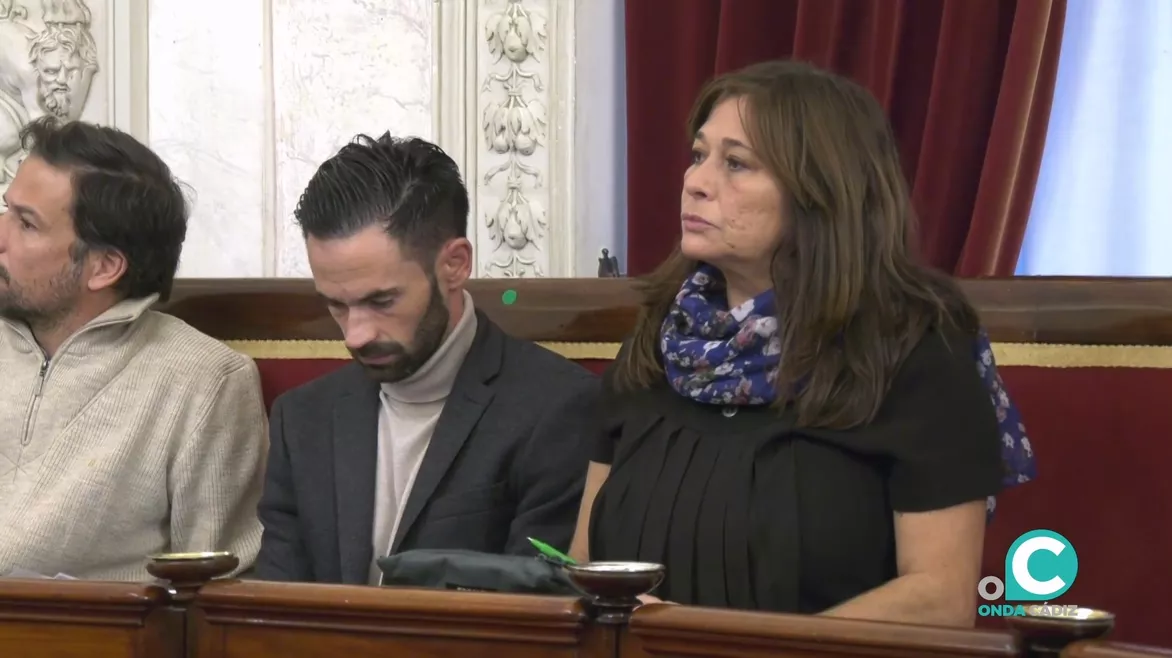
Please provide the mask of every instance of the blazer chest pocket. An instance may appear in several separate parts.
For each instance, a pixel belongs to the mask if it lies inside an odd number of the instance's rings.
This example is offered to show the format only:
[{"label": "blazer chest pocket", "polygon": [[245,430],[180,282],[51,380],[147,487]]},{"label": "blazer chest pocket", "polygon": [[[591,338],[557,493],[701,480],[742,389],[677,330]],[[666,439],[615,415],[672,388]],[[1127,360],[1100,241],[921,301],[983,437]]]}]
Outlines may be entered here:
[{"label": "blazer chest pocket", "polygon": [[434,521],[449,517],[464,516],[501,510],[508,505],[507,482],[503,481],[488,486],[450,493],[433,499],[428,503],[425,514],[429,520]]}]

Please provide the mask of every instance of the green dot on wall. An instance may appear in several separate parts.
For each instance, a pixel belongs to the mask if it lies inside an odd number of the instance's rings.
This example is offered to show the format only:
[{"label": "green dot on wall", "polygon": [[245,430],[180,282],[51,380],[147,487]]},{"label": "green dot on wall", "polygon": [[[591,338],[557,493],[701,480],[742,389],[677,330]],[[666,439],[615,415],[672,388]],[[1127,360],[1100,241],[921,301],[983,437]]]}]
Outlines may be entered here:
[{"label": "green dot on wall", "polygon": [[517,299],[517,295],[516,291],[511,289],[505,291],[502,295],[502,302],[506,305],[512,305]]}]

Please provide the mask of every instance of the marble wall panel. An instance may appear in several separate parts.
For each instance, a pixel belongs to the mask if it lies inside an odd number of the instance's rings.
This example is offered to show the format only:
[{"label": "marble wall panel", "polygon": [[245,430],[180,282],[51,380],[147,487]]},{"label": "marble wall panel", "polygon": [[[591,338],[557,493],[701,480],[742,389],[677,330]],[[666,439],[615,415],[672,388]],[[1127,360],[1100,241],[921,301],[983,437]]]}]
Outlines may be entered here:
[{"label": "marble wall panel", "polygon": [[432,140],[432,56],[433,0],[348,0],[344,2],[307,2],[299,0],[272,0],[276,169],[276,275],[298,277],[309,276],[303,239],[292,217],[303,188],[319,165],[359,132],[376,136],[388,131],[397,136],[416,136]]},{"label": "marble wall panel", "polygon": [[150,144],[187,186],[193,213],[181,260],[180,277],[249,277],[265,275],[266,264],[263,168],[265,157],[265,114],[266,92],[263,59],[264,4],[258,0],[202,0],[198,2],[151,0],[149,27],[149,122]]},{"label": "marble wall panel", "polygon": [[[357,133],[444,138],[432,128],[437,117],[467,133],[445,147],[476,153],[465,176],[481,207],[471,220],[483,239],[477,240],[483,275],[594,276],[602,247],[622,258],[624,223],[621,1],[586,3],[557,0],[343,0],[336,2],[207,0],[198,4],[176,0],[150,0],[149,141],[190,187],[195,211],[179,275],[187,277],[309,276],[303,240],[293,218],[299,196],[317,167]],[[528,83],[530,74],[541,78],[542,89],[527,85],[524,99],[544,124],[545,140],[517,163],[540,173],[540,182],[525,189],[529,214],[546,220],[531,226],[525,248],[516,249],[516,226],[501,220],[503,172],[484,182],[511,154],[500,155],[485,142],[484,110],[504,99],[508,82]],[[486,36],[489,21],[513,24],[512,14],[541,18],[541,35],[532,34],[534,53],[516,62],[503,57]],[[463,9],[470,24],[444,25],[461,33],[467,45],[439,57],[433,29],[454,7]],[[468,106],[463,113],[436,112],[433,89]],[[526,257],[504,263],[509,253]],[[512,39],[513,30],[493,30]]]}]

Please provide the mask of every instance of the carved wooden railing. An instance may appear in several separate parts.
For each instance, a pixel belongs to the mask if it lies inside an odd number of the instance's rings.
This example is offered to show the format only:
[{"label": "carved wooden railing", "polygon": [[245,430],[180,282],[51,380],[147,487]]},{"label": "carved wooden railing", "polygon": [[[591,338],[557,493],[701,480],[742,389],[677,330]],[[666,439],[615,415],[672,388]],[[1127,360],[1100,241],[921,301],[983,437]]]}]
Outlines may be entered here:
[{"label": "carved wooden railing", "polygon": [[208,585],[194,604],[195,656],[202,658],[227,658],[231,656],[279,656],[289,658],[304,656],[482,656],[532,658],[612,655],[607,653],[602,629],[591,625],[582,607],[576,599],[478,593],[324,585],[228,581]]},{"label": "carved wooden railing", "polygon": [[166,588],[160,585],[52,580],[30,580],[0,579],[0,656],[16,658],[181,658],[184,654],[182,627],[183,619],[170,608],[171,598]]},{"label": "carved wooden railing", "polygon": [[156,585],[72,581],[0,579],[0,655],[27,658],[199,658],[347,656],[389,656],[551,658],[644,658],[653,656],[845,658],[849,656],[956,656],[991,657],[1058,655],[1074,658],[1136,658],[1171,654],[1154,648],[1115,644],[1099,639],[1111,624],[1053,625],[1050,620],[1017,619],[1013,628],[1002,630],[965,630],[665,605],[634,608],[634,600],[601,587],[579,599],[572,598],[212,579],[233,567],[207,560],[194,564],[151,563],[151,571],[166,578]]},{"label": "carved wooden railing", "polygon": [[[0,579],[0,657],[117,657],[209,658],[278,655],[282,658],[329,655],[528,656],[579,656],[583,658],[641,658],[645,656],[989,656],[1030,655],[1035,645],[1021,630],[965,631],[671,606],[641,608],[620,626],[598,624],[589,605],[573,599],[225,581],[204,585],[171,573],[158,585]],[[1172,361],[1172,281],[1127,279],[1011,279],[962,282],[1000,351],[1002,365],[1165,365]],[[188,280],[179,282],[167,310],[214,337],[244,345],[258,358],[268,349],[347,356],[338,344],[338,329],[308,280]],[[629,279],[478,280],[469,285],[477,305],[512,335],[570,348],[578,358],[609,358],[631,328],[639,299]],[[1070,643],[1062,653],[1073,658],[1123,658],[1172,654],[1155,649],[1095,641]]]}]

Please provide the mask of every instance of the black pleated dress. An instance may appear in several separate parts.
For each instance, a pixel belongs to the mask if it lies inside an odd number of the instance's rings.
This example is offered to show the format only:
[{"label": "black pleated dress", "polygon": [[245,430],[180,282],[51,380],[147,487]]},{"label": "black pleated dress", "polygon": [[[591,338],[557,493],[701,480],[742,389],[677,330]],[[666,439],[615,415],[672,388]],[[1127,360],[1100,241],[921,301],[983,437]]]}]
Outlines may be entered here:
[{"label": "black pleated dress", "polygon": [[796,428],[792,414],[764,408],[703,405],[678,396],[668,385],[634,394],[614,395],[607,375],[606,427],[593,459],[611,466],[611,473],[596,498],[590,521],[591,560],[639,560],[666,564],[667,576],[655,596],[681,604],[815,614],[881,585],[897,576],[892,512],[927,511],[980,500],[999,492],[1002,470],[997,419],[989,395],[978,374],[968,337],[948,338],[930,331],[904,362],[874,422],[851,432]]}]

